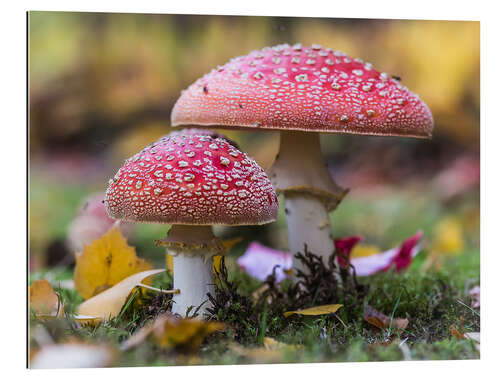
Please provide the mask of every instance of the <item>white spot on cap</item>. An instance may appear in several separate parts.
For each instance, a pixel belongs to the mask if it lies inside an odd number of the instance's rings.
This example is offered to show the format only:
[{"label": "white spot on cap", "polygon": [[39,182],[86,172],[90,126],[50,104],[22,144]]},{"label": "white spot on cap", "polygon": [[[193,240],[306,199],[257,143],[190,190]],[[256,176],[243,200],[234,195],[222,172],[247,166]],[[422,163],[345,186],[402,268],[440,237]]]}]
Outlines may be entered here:
[{"label": "white spot on cap", "polygon": [[308,76],[307,74],[299,74],[295,76],[295,80],[299,82],[307,82],[309,81]]}]

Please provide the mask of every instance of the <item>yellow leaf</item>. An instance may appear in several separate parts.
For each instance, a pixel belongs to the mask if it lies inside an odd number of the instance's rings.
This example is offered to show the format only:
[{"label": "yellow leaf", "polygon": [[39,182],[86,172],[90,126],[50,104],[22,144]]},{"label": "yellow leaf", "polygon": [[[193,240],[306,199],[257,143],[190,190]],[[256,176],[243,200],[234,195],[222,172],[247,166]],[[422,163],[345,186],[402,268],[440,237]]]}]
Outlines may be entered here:
[{"label": "yellow leaf", "polygon": [[173,256],[166,251],[166,264],[167,270],[171,273],[169,274],[173,275],[173,266],[174,268],[173,261]]},{"label": "yellow leaf", "polygon": [[268,337],[264,337],[263,343],[266,350],[283,350],[281,349],[295,350],[302,347],[300,345],[296,345],[286,344],[275,340],[275,339]]},{"label": "yellow leaf", "polygon": [[83,326],[87,325],[91,325],[93,326],[98,324],[101,322],[101,318],[92,316],[82,315],[75,315],[74,318],[79,324]]},{"label": "yellow leaf", "polygon": [[291,269],[285,269],[283,270],[285,274],[291,277],[293,277],[293,268],[289,268]]},{"label": "yellow leaf", "polygon": [[90,298],[111,287],[127,277],[142,271],[152,269],[151,265],[146,261],[137,257],[135,249],[127,244],[126,240],[122,235],[118,227],[113,227],[106,233],[89,245],[85,247],[81,254],[76,254],[76,265],[74,277],[75,284],[75,288],[84,299]]},{"label": "yellow leaf", "polygon": [[211,322],[195,319],[180,318],[170,313],[166,313],[156,318],[154,322],[142,328],[130,338],[122,344],[121,349],[127,350],[138,345],[143,342],[146,338],[151,337],[156,344],[161,347],[187,352],[194,352],[198,350],[206,336],[214,332],[222,330],[226,325],[216,322]]},{"label": "yellow leaf", "polygon": [[234,245],[242,241],[242,237],[237,237],[235,238],[228,239],[222,241],[222,246],[224,249],[224,253],[221,255],[215,255],[213,258],[213,265],[214,275],[215,273],[216,272],[220,272],[220,268],[222,259],[222,257],[228,254]]},{"label": "yellow leaf", "polygon": [[223,323],[211,322],[195,319],[180,319],[170,315],[158,321],[153,326],[153,338],[159,346],[169,348],[178,348],[182,347],[190,351],[195,351],[200,347],[205,337],[214,332],[222,330],[224,327]]},{"label": "yellow leaf", "polygon": [[431,247],[431,251],[442,254],[453,255],[461,253],[464,247],[464,236],[461,223],[455,217],[447,217],[440,221],[436,227],[435,238]]},{"label": "yellow leaf", "polygon": [[301,310],[289,311],[285,312],[283,316],[288,317],[292,315],[292,314],[309,315],[316,316],[314,315],[319,315],[335,313],[339,308],[343,306],[342,304],[332,304],[328,305],[325,305],[317,306]]},{"label": "yellow leaf", "polygon": [[221,255],[215,255],[213,258],[213,269],[214,273],[218,272],[219,274],[221,265],[222,257]]},{"label": "yellow leaf", "polygon": [[[224,250],[222,255],[217,255],[213,256],[213,261],[212,259],[214,272],[220,272],[220,268],[222,256],[227,255],[235,244],[242,241],[242,237],[240,237],[230,239],[221,241],[221,246]],[[173,261],[173,257],[166,251],[166,262],[167,268],[173,275],[173,267],[174,269]]]},{"label": "yellow leaf", "polygon": [[351,258],[357,258],[369,256],[380,253],[381,251],[379,247],[374,245],[355,245],[351,253]]},{"label": "yellow leaf", "polygon": [[34,312],[37,318],[43,319],[59,317],[63,316],[63,307],[59,296],[53,289],[47,280],[35,280],[32,285],[28,287],[30,309]]},{"label": "yellow leaf", "polygon": [[132,290],[139,285],[144,279],[165,271],[165,269],[156,269],[137,273],[128,277],[112,287],[93,297],[87,300],[80,305],[78,309],[78,314],[86,316],[86,319],[93,319],[88,317],[100,318],[102,320],[106,320],[114,317],[118,315]]}]

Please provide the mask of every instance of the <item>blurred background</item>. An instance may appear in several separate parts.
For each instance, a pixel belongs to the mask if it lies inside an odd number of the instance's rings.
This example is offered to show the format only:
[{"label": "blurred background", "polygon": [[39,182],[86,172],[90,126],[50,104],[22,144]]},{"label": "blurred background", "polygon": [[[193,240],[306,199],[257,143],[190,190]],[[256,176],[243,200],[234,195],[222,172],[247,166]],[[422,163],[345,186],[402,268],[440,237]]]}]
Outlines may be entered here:
[{"label": "blurred background", "polygon": [[[372,63],[376,69],[401,77],[402,83],[421,96],[431,109],[435,120],[433,140],[423,140],[345,135],[322,135],[322,145],[325,158],[336,182],[352,190],[332,214],[334,236],[363,235],[366,243],[389,249],[420,229],[424,230],[426,251],[450,255],[473,251],[479,263],[479,107],[479,22],[209,16],[43,12],[29,12],[29,177],[30,270],[34,272],[47,267],[72,265],[72,251],[78,251],[109,224],[100,204],[109,179],[127,158],[170,131],[170,112],[181,91],[202,75],[233,57],[280,43],[322,44]],[[243,236],[244,240],[232,252],[239,256],[252,239],[280,249],[287,249],[285,220],[282,211],[277,222],[263,227],[216,228],[221,237]],[[277,132],[223,131],[266,169],[271,165],[277,152],[279,136]],[[139,255],[160,264],[164,261],[164,250],[154,246],[153,240],[164,237],[168,226],[137,224],[124,229]]]}]

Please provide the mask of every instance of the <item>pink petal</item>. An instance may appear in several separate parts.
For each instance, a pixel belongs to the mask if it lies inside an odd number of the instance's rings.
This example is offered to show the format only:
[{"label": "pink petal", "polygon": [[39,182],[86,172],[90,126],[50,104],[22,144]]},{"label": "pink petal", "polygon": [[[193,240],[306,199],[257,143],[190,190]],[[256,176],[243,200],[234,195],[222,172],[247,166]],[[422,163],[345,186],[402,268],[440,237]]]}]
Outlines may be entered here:
[{"label": "pink petal", "polygon": [[379,254],[375,254],[370,256],[352,259],[351,262],[358,276],[366,276],[374,274],[378,272],[386,271],[390,270],[393,265],[398,272],[408,268],[411,262],[418,252],[419,248],[417,245],[423,234],[423,233],[420,229],[415,235],[407,239],[397,248],[388,250]]},{"label": "pink petal", "polygon": [[476,286],[470,290],[469,293],[468,293],[472,300],[472,304],[471,307],[476,308],[480,307],[480,286]]},{"label": "pink petal", "polygon": [[334,240],[334,245],[337,252],[337,261],[340,267],[346,269],[349,265],[349,261],[351,253],[354,247],[359,241],[363,240],[363,237],[359,236],[351,236],[353,237],[339,238]]},{"label": "pink petal", "polygon": [[292,258],[291,253],[273,249],[262,245],[259,243],[254,241],[249,246],[244,254],[237,259],[237,264],[251,276],[263,281],[273,272],[273,268],[278,265],[275,273],[277,282],[284,280],[287,276],[284,271],[292,268]]},{"label": "pink petal", "polygon": [[[68,244],[73,252],[78,252],[82,251],[84,247],[88,245],[108,231],[115,223],[115,220],[108,216],[103,202],[104,197],[104,193],[95,193],[87,198],[74,219],[69,225],[67,234]],[[120,229],[126,237],[130,232],[132,227],[132,223],[122,223],[120,225]]]},{"label": "pink petal", "polygon": [[411,237],[404,241],[392,262],[395,266],[396,271],[400,271],[409,267],[413,258],[418,253],[418,249],[417,245],[421,238],[423,234],[422,230],[419,230],[415,235]]},{"label": "pink petal", "polygon": [[390,267],[392,261],[398,249],[390,249],[392,250],[385,251],[381,253],[359,258],[355,258],[351,260],[351,264],[352,264],[355,270],[357,276],[368,276],[374,274],[383,270],[388,266]]}]

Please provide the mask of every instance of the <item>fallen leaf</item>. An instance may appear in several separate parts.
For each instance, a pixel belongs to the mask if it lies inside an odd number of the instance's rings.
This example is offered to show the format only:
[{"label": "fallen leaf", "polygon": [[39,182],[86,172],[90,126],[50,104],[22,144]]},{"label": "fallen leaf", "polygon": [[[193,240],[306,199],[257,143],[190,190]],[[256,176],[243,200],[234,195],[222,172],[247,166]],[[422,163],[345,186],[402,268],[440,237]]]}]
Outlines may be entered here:
[{"label": "fallen leaf", "polygon": [[47,280],[35,280],[32,285],[28,287],[29,299],[29,305],[30,309],[38,319],[49,319],[64,316],[64,309],[59,295],[55,292],[50,284]]},{"label": "fallen leaf", "polygon": [[128,277],[112,287],[85,301],[78,308],[78,314],[90,317],[99,318],[102,320],[106,320],[114,317],[119,314],[129,295],[135,287],[142,285],[142,281],[147,278],[162,272],[165,272],[165,269],[156,269],[137,273]]},{"label": "fallen leaf", "polygon": [[241,269],[245,271],[251,276],[263,281],[271,274],[276,265],[276,281],[280,282],[289,276],[284,272],[292,268],[292,258],[291,253],[277,250],[264,246],[259,243],[254,241],[249,246],[243,255],[237,259],[237,263]]},{"label": "fallen leaf", "polygon": [[363,317],[365,321],[374,326],[382,330],[390,328],[402,331],[405,330],[409,322],[407,318],[393,318],[391,323],[391,318],[384,314],[378,311],[369,305],[366,305]]},{"label": "fallen leaf", "polygon": [[220,273],[220,271],[222,259],[223,256],[221,255],[215,255],[212,262],[213,264],[213,270],[214,274]]},{"label": "fallen leaf", "polygon": [[153,323],[142,328],[130,338],[122,344],[121,349],[127,350],[140,344],[147,338],[151,338],[158,346],[165,348],[178,350],[191,353],[198,351],[204,339],[212,333],[223,330],[226,325],[216,322],[210,322],[197,319],[181,318],[170,313],[166,313],[156,318]]},{"label": "fallen leaf", "polygon": [[82,315],[78,314],[79,315],[74,315],[73,317],[80,326],[91,325],[93,326],[98,324],[100,323],[102,319],[98,317],[90,316],[86,315]]},{"label": "fallen leaf", "polygon": [[289,311],[285,312],[283,316],[288,317],[294,314],[314,316],[318,315],[329,314],[335,313],[339,308],[343,306],[342,304],[331,304],[327,305],[322,305],[309,308],[301,310]]},{"label": "fallen leaf", "polygon": [[76,264],[74,277],[75,287],[79,294],[85,299],[92,297],[111,287],[127,277],[142,271],[152,269],[151,265],[143,259],[137,257],[136,253],[134,248],[129,246],[117,227],[113,227],[98,239],[94,241],[88,246],[85,247],[81,254],[76,254]]},{"label": "fallen leaf", "polygon": [[441,220],[437,225],[435,231],[435,237],[430,247],[430,251],[440,254],[449,255],[456,255],[462,253],[464,246],[464,236],[462,226],[459,220],[454,217],[448,216]]},{"label": "fallen leaf", "polygon": [[166,256],[166,267],[170,274],[173,275],[173,266],[174,268],[173,261],[173,256],[166,251],[165,250]]},{"label": "fallen leaf", "polygon": [[263,343],[266,350],[284,350],[282,349],[291,350],[296,350],[302,347],[303,346],[297,345],[293,345],[280,342],[279,342],[272,338],[268,337],[264,337]]},{"label": "fallen leaf", "polygon": [[456,338],[460,340],[465,339],[465,336],[463,332],[462,332],[453,325],[450,326],[451,335]]},{"label": "fallen leaf", "polygon": [[115,355],[114,351],[107,345],[103,344],[91,344],[80,342],[71,342],[44,346],[30,355],[30,368],[35,369],[70,368],[84,368],[107,367],[112,365]]}]

